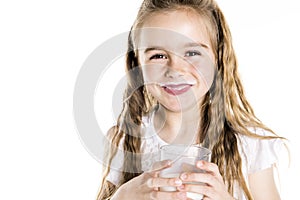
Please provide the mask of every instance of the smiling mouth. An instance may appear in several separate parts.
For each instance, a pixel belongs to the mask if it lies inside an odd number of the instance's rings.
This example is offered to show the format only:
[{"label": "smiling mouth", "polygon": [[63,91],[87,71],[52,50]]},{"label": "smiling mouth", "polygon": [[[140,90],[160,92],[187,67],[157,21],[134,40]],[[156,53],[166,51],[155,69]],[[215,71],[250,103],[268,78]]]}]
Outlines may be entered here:
[{"label": "smiling mouth", "polygon": [[175,96],[180,95],[188,91],[193,85],[194,84],[189,84],[185,83],[183,84],[168,84],[160,86],[167,92],[167,93]]}]

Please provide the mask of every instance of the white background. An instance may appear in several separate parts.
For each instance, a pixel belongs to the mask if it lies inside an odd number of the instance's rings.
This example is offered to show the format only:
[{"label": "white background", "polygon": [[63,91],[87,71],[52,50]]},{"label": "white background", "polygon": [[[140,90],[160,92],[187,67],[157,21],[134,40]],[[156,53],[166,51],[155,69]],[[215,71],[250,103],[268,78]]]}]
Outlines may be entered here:
[{"label": "white background", "polygon": [[[101,165],[89,155],[81,143],[74,123],[72,109],[72,97],[77,74],[88,55],[104,41],[121,32],[128,31],[136,15],[141,0],[113,1],[69,1],[65,0],[41,1],[13,1],[0,1],[0,160],[0,199],[95,199],[100,182],[101,172]],[[295,155],[299,152],[298,133],[300,100],[298,96],[300,83],[298,75],[299,61],[300,31],[299,27],[300,9],[296,0],[266,0],[236,1],[219,1],[230,26],[234,40],[234,44],[240,65],[240,71],[247,95],[255,110],[258,117],[275,131],[290,140],[292,160],[291,166],[284,179],[283,199],[294,199],[297,185],[290,182],[299,181],[300,164]],[[108,120],[99,124],[105,129],[112,125],[111,103],[111,96],[107,95],[107,104],[98,116],[105,116]]]}]

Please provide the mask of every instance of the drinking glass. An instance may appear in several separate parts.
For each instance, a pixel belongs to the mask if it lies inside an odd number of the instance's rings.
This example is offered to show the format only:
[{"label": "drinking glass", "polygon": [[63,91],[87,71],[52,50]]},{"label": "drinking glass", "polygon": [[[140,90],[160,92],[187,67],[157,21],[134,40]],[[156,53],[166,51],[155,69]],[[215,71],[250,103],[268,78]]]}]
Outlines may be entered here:
[{"label": "drinking glass", "polygon": [[[168,178],[172,178],[179,177],[182,173],[186,172],[199,173],[204,173],[204,171],[196,167],[196,163],[200,160],[204,160],[210,162],[211,155],[211,151],[209,149],[202,147],[198,145],[183,145],[173,144],[171,145],[165,145],[160,148],[160,160],[170,160],[173,165],[169,168],[163,169],[160,173],[160,177]],[[187,192],[187,197],[194,200],[200,200],[204,197],[202,194]],[[163,191],[177,191],[176,187],[169,186],[171,187],[161,187],[160,190]],[[183,182],[183,184],[202,184],[204,183],[198,182]]]}]

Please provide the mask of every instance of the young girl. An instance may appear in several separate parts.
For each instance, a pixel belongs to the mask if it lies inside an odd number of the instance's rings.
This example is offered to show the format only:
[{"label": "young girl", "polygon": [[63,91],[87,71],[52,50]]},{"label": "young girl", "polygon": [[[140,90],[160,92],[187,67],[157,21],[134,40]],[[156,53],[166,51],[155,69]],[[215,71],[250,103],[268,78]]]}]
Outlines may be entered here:
[{"label": "young girl", "polygon": [[[259,121],[245,97],[242,85],[237,70],[237,62],[232,45],[230,32],[223,15],[216,3],[212,0],[144,0],[129,36],[128,43],[127,62],[128,82],[124,97],[123,109],[118,119],[117,125],[110,129],[108,133],[111,143],[109,156],[105,170],[101,188],[97,199],[129,200],[136,199],[188,199],[187,192],[203,194],[205,199],[218,200],[246,199],[251,200],[280,199],[273,176],[273,169],[275,165],[277,151],[282,145],[282,140]],[[157,157],[160,146],[168,144],[199,144],[212,150],[211,162],[199,161],[195,165],[207,173],[183,173],[177,178],[163,178],[158,176],[161,170],[172,166],[171,161],[160,161]],[[161,191],[159,188],[164,186],[175,186],[178,190],[171,192]],[[201,182],[206,184],[184,184],[187,182]]]}]

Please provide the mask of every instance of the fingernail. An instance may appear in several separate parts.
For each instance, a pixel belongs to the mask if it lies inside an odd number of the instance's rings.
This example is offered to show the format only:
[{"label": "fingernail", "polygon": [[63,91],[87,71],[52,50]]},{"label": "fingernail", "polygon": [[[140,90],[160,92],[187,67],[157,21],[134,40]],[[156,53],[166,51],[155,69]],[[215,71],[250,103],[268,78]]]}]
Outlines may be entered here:
[{"label": "fingernail", "polygon": [[180,178],[183,180],[187,179],[187,175],[185,174],[181,174]]},{"label": "fingernail", "polygon": [[173,182],[175,182],[176,186],[178,186],[182,185],[182,181],[179,179],[177,179]]},{"label": "fingernail", "polygon": [[203,161],[199,161],[197,164],[197,168],[198,166],[199,168],[203,166],[204,165]]}]

